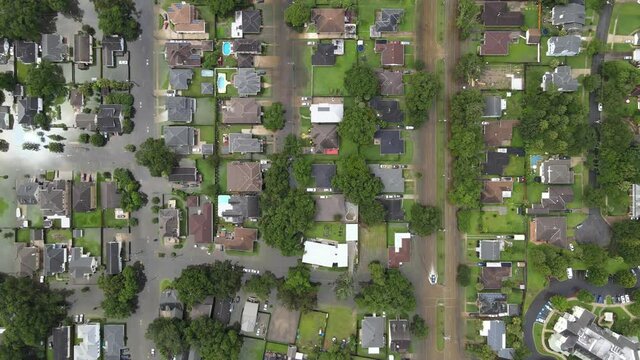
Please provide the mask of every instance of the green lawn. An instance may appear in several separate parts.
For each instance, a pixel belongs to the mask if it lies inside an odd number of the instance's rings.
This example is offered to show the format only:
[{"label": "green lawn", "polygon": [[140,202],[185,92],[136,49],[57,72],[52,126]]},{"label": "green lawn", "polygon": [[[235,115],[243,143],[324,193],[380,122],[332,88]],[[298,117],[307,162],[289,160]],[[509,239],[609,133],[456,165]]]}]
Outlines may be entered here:
[{"label": "green lawn", "polygon": [[[384,155],[380,153],[380,145],[373,144],[360,146],[359,151],[365,158],[368,162],[381,161],[395,162],[398,163],[407,164],[412,163],[414,148],[410,133],[407,131],[401,131],[402,135],[401,136],[404,140],[404,153],[395,155]],[[342,146],[340,151],[344,150]],[[344,142],[340,145],[344,146]]]},{"label": "green lawn", "polygon": [[481,229],[483,233],[497,234],[506,233],[510,234],[517,233],[526,233],[527,221],[526,217],[517,213],[517,205],[505,204],[507,208],[507,215],[500,215],[496,212],[483,212]]},{"label": "green lawn", "polygon": [[[201,69],[194,69],[193,76],[188,90],[182,90],[182,96],[193,97],[212,97],[215,95],[203,95],[201,92],[201,83],[212,83],[215,87],[216,81],[216,77],[201,77]],[[226,80],[230,81],[230,77]]]},{"label": "green lawn", "polygon": [[26,243],[30,242],[30,229],[21,228],[17,230],[17,235],[16,240],[17,242]]},{"label": "green lawn", "polygon": [[87,212],[73,212],[72,221],[74,228],[98,228],[102,227],[102,210],[98,209],[93,211]]},{"label": "green lawn", "polygon": [[[193,123],[196,125],[213,125],[216,119],[216,102],[215,98],[200,98],[196,100],[197,102],[197,107],[196,112],[194,115]],[[233,87],[234,86],[229,86],[228,89]]]},{"label": "green lawn", "polygon": [[29,221],[30,223],[30,227],[35,228],[41,228],[43,225],[43,216],[39,206],[35,205],[30,205],[26,206],[27,210],[26,213],[26,217]]},{"label": "green lawn", "polygon": [[530,4],[525,7],[525,8],[523,12],[524,14],[524,25],[527,29],[530,28],[537,28],[538,26],[538,10],[536,5],[534,4]]},{"label": "green lawn", "polygon": [[634,2],[629,2],[627,3],[615,3],[613,11],[610,26],[609,33],[614,33],[617,35],[631,35],[635,30],[640,29],[640,11],[640,6]]},{"label": "green lawn", "polygon": [[84,233],[83,237],[73,239],[73,245],[76,247],[83,247],[85,253],[89,252],[93,256],[101,256],[101,229],[83,229]]},{"label": "green lawn", "polygon": [[115,213],[114,209],[105,209],[103,213],[103,226],[107,228],[123,228],[128,226],[129,224],[128,220],[124,220],[116,219],[115,217]]},{"label": "green lawn", "polygon": [[408,231],[408,224],[404,223],[388,223],[387,226],[387,245],[390,247],[394,246],[395,239],[395,233],[409,232]]},{"label": "green lawn", "polygon": [[308,238],[324,239],[333,240],[343,243],[346,241],[345,236],[345,225],[339,222],[314,222],[312,226],[309,230],[305,231],[304,236]]},{"label": "green lawn", "polygon": [[210,125],[202,125],[198,126],[193,127],[199,130],[199,134],[200,140],[209,144],[213,144],[215,139],[215,131],[214,126]]},{"label": "green lawn", "polygon": [[445,307],[442,305],[438,305],[436,311],[436,341],[437,348],[440,352],[444,349],[445,325]]},{"label": "green lawn", "polygon": [[345,95],[344,82],[345,73],[356,63],[357,53],[355,40],[346,40],[345,43],[344,55],[337,56],[336,63],[334,66],[316,66],[313,70],[313,96],[322,96]]},{"label": "green lawn", "polygon": [[348,339],[351,335],[356,333],[356,325],[357,319],[356,314],[353,308],[341,306],[322,307],[322,310],[329,313],[329,317],[327,323],[325,340],[324,345],[327,349],[331,344],[332,338],[336,338],[338,343],[344,339]]},{"label": "green lawn", "polygon": [[547,279],[540,273],[536,271],[531,267],[527,267],[527,284],[526,297],[525,299],[523,313],[526,312],[528,307],[536,296],[541,291],[546,287],[547,283]]},{"label": "green lawn", "polygon": [[584,51],[579,54],[575,56],[572,56],[566,57],[566,64],[572,67],[572,69],[589,69],[591,65],[591,61],[592,57],[588,55],[585,51]]},{"label": "green lawn", "polygon": [[[382,224],[382,225],[369,226],[366,229],[362,228],[361,235],[361,248],[386,248],[386,225]],[[366,266],[367,264],[363,264]]]},{"label": "green lawn", "polygon": [[509,49],[509,54],[506,56],[485,56],[484,59],[490,63],[530,63],[537,62],[537,47],[533,45],[527,45],[525,40],[521,38],[517,44],[511,43]]},{"label": "green lawn", "polygon": [[203,184],[211,184],[215,183],[215,170],[209,159],[198,158],[196,161],[196,167],[203,177]]},{"label": "green lawn", "polygon": [[31,66],[32,65],[28,65],[16,60],[16,66],[17,72],[16,76],[19,83],[26,84],[26,79],[28,71]]},{"label": "green lawn", "polygon": [[358,1],[357,11],[358,15],[358,29],[357,29],[359,38],[363,38],[368,39],[370,27],[374,22],[376,12],[383,8],[403,8],[405,11],[404,16],[399,26],[399,32],[410,32],[414,30],[416,13],[415,8],[415,0],[377,0],[375,1]]},{"label": "green lawn", "polygon": [[239,356],[239,360],[262,360],[265,351],[266,341],[254,338],[244,337],[243,345],[240,352]]},{"label": "green lawn", "polygon": [[275,343],[271,342],[267,342],[266,345],[265,351],[270,351],[275,353],[286,354],[287,354],[288,349],[288,345],[286,344]]},{"label": "green lawn", "polygon": [[327,324],[327,313],[316,311],[311,311],[302,314],[300,320],[298,331],[297,345],[303,349],[309,350],[314,348],[316,346],[321,346],[323,343],[323,337],[319,334],[321,330],[324,334]]},{"label": "green lawn", "polygon": [[71,240],[72,234],[71,230],[67,229],[51,229],[46,231],[45,236],[45,243],[49,244],[58,243],[62,243]]},{"label": "green lawn", "polygon": [[503,171],[503,175],[508,176],[524,176],[526,171],[525,166],[526,158],[521,156],[520,157],[516,156],[509,156],[509,162],[507,166]]}]

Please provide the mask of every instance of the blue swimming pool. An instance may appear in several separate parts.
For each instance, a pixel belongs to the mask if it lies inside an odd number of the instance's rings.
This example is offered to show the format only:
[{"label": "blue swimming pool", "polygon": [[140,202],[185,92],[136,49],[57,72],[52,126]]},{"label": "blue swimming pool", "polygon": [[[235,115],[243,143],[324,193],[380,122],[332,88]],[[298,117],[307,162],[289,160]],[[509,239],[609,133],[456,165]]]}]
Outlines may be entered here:
[{"label": "blue swimming pool", "polygon": [[217,85],[218,93],[222,94],[226,93],[226,90],[228,83],[226,79],[226,74],[222,73],[219,73],[217,79]]},{"label": "blue swimming pool", "polygon": [[224,56],[228,56],[231,55],[232,51],[232,46],[231,42],[223,42],[222,47],[222,53]]}]

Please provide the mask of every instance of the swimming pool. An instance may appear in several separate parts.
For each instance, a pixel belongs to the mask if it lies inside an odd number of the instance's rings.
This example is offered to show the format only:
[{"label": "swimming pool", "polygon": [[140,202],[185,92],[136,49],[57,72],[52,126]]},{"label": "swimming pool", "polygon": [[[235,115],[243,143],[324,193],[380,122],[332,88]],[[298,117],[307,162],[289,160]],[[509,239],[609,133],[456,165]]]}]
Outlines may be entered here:
[{"label": "swimming pool", "polygon": [[218,73],[217,80],[217,85],[218,93],[224,94],[226,91],[227,85],[229,84],[226,79],[226,74],[224,73]]},{"label": "swimming pool", "polygon": [[230,42],[226,42],[225,40],[222,45],[222,53],[224,56],[228,56],[231,55],[232,51],[232,43]]}]

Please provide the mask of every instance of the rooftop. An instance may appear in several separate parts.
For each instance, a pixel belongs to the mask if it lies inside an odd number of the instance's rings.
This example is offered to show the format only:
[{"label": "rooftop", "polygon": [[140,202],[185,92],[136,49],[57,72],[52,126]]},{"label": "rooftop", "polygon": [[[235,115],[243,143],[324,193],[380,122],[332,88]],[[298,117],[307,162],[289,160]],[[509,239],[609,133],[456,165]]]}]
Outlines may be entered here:
[{"label": "rooftop", "polygon": [[547,243],[562,248],[568,248],[567,229],[567,224],[566,217],[562,216],[558,216],[554,217],[537,217],[532,220],[530,228],[531,234],[530,238],[534,241]]},{"label": "rooftop", "polygon": [[304,252],[302,262],[310,265],[328,267],[348,267],[348,245],[344,244],[310,241],[304,241]]},{"label": "rooftop", "polygon": [[402,167],[398,165],[391,165],[369,164],[368,166],[372,174],[377,177],[381,179],[383,186],[382,192],[387,193],[404,193],[405,188],[404,184],[403,171]]},{"label": "rooftop", "polygon": [[398,71],[378,70],[377,69],[376,73],[379,79],[381,87],[380,95],[388,96],[403,95],[404,91],[404,86],[403,81],[402,72]]},{"label": "rooftop", "polygon": [[233,74],[233,84],[237,89],[240,97],[253,96],[257,95],[261,89],[261,78],[258,74],[255,69],[243,68],[239,68],[234,76]]},{"label": "rooftop", "polygon": [[492,1],[488,1],[484,3],[482,18],[485,26],[504,26],[519,27],[524,24],[524,14],[518,11],[510,11],[506,2]]},{"label": "rooftop", "polygon": [[383,155],[392,155],[403,154],[405,145],[404,139],[402,139],[401,131],[393,129],[379,129],[374,135],[374,143],[380,145],[380,153]]},{"label": "rooftop", "polygon": [[226,102],[222,107],[222,124],[261,124],[261,107],[254,98],[232,98]]},{"label": "rooftop", "polygon": [[487,204],[502,204],[505,198],[510,198],[513,190],[513,180],[492,181],[484,179],[483,184],[483,189],[481,193],[481,202]]},{"label": "rooftop", "polygon": [[486,266],[482,267],[481,274],[481,280],[483,284],[485,289],[501,289],[503,281],[511,277],[512,271],[511,263],[497,263],[498,266]]},{"label": "rooftop", "polygon": [[319,124],[312,124],[310,138],[313,143],[313,152],[317,154],[336,154],[339,149],[339,138],[337,130],[338,128],[336,124]]},{"label": "rooftop", "polygon": [[362,320],[361,324],[360,335],[360,340],[362,348],[380,348],[385,347],[386,343],[385,340],[385,336],[386,318],[382,317],[375,317],[365,316]]},{"label": "rooftop", "polygon": [[511,42],[512,35],[512,31],[484,31],[484,38],[483,42],[480,46],[480,55],[505,55],[505,56],[509,54],[509,46]]},{"label": "rooftop", "polygon": [[330,8],[316,8],[312,10],[312,20],[316,25],[316,31],[319,33],[343,33],[345,26],[345,10],[337,8],[338,9]]},{"label": "rooftop", "polygon": [[193,5],[184,2],[171,4],[167,10],[168,20],[174,25],[173,30],[178,33],[204,33],[206,28],[206,24],[204,20],[198,19],[198,9]]},{"label": "rooftop", "polygon": [[221,230],[214,239],[215,244],[220,246],[224,250],[247,251],[253,251],[254,246],[254,242],[258,240],[257,229],[240,227],[236,227],[233,231]]},{"label": "rooftop", "polygon": [[498,120],[496,121],[487,121],[487,125],[483,125],[484,132],[483,133],[485,144],[490,147],[509,146],[513,135],[513,128],[520,123],[518,120]]},{"label": "rooftop", "polygon": [[311,173],[313,178],[315,179],[315,186],[319,188],[332,188],[332,180],[336,173],[336,164],[312,164],[312,169]]},{"label": "rooftop", "polygon": [[209,202],[202,204],[201,210],[196,213],[189,214],[189,234],[193,236],[195,244],[202,244],[211,243],[213,239],[213,205]]},{"label": "rooftop", "polygon": [[243,162],[235,161],[227,164],[227,190],[231,192],[258,192],[262,191],[262,174],[259,162]]},{"label": "rooftop", "polygon": [[340,194],[336,194],[332,195],[322,195],[314,196],[314,198],[316,205],[315,221],[336,221],[336,219],[343,219],[346,213],[346,206],[345,199],[344,195]]}]

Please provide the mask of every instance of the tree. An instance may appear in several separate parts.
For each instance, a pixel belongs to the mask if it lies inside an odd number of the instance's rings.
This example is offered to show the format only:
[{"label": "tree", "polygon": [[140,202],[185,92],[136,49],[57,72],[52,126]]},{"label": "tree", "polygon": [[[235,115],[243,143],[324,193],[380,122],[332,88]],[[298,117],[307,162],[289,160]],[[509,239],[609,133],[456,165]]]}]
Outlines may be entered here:
[{"label": "tree", "polygon": [[354,203],[359,204],[366,203],[373,200],[376,195],[382,191],[383,186],[380,179],[371,174],[363,155],[355,153],[346,156],[339,159],[337,163],[337,173],[332,180],[333,187],[340,189],[348,200]]},{"label": "tree", "polygon": [[228,15],[235,9],[244,4],[244,0],[208,0],[210,6],[213,13],[218,16],[223,17]]},{"label": "tree", "polygon": [[298,0],[287,7],[285,11],[284,16],[286,23],[295,28],[300,28],[310,21],[311,17],[311,9],[303,0]]},{"label": "tree", "polygon": [[93,0],[95,9],[98,16],[98,27],[102,30],[105,35],[120,35],[128,41],[132,41],[137,39],[141,32],[140,24],[137,21],[138,14],[133,0]]},{"label": "tree", "polygon": [[206,317],[199,317],[190,322],[184,331],[186,340],[188,344],[197,349],[199,354],[203,360],[213,360],[224,359],[237,360],[242,346],[242,338],[234,328],[225,328],[223,324],[217,320]]},{"label": "tree", "polygon": [[595,299],[594,295],[586,289],[582,289],[578,291],[577,295],[577,299],[582,302],[589,304],[590,303],[594,303]]},{"label": "tree", "polygon": [[484,59],[480,56],[478,56],[475,52],[463,55],[456,66],[455,71],[456,78],[461,81],[470,82],[480,77],[486,67]]},{"label": "tree", "polygon": [[310,158],[306,158],[298,157],[293,162],[293,173],[296,181],[298,185],[298,187],[302,188],[307,186],[311,184],[312,180],[311,171],[312,173],[312,161]]},{"label": "tree", "polygon": [[285,116],[284,118],[285,110],[283,104],[279,102],[275,102],[270,106],[265,109],[263,116],[263,126],[267,129],[271,131],[275,131],[279,130],[283,128],[285,124]]},{"label": "tree", "polygon": [[585,5],[588,9],[592,9],[598,12],[604,7],[607,2],[607,0],[587,0]]},{"label": "tree", "polygon": [[52,142],[48,144],[48,148],[50,152],[56,153],[60,153],[64,152],[64,144],[57,142]]},{"label": "tree", "polygon": [[[350,348],[347,344],[333,343],[326,352],[323,352],[321,358],[328,360],[349,360],[352,358],[350,352]],[[319,354],[319,350],[316,348],[314,351],[314,353],[317,349]],[[341,0],[346,1],[348,0]],[[332,0],[335,1],[337,0]]]},{"label": "tree", "polygon": [[405,98],[408,115],[407,124],[415,126],[420,126],[427,120],[427,113],[433,102],[433,100],[440,90],[441,86],[439,79],[435,74],[425,71],[419,71],[410,77],[407,85],[408,89]]},{"label": "tree", "polygon": [[353,277],[346,272],[342,272],[336,280],[334,284],[334,290],[337,298],[341,300],[345,300],[353,296],[354,286]]},{"label": "tree", "polygon": [[132,144],[129,144],[125,145],[125,150],[129,152],[135,152],[136,150],[136,146]]},{"label": "tree", "polygon": [[457,273],[456,280],[458,284],[464,287],[469,286],[471,283],[471,269],[468,265],[464,264],[459,264],[457,268]]},{"label": "tree", "polygon": [[138,164],[145,166],[149,169],[151,176],[158,177],[163,175],[168,176],[173,168],[177,165],[177,157],[165,144],[164,139],[157,139],[149,138],[140,145],[135,155],[136,160]]},{"label": "tree", "polygon": [[0,89],[6,90],[8,91],[12,91],[15,89],[16,81],[15,76],[14,78],[13,72],[2,72],[4,73],[0,73]]},{"label": "tree", "polygon": [[634,288],[638,280],[634,274],[630,271],[627,269],[624,270],[620,270],[614,274],[614,279],[616,283],[623,287],[628,288]]},{"label": "tree", "polygon": [[180,299],[188,308],[203,300],[209,295],[224,298],[231,298],[241,289],[243,270],[241,266],[235,265],[228,260],[224,261],[217,261],[212,264],[191,265],[184,269],[179,277],[174,280],[174,287],[177,291]]},{"label": "tree", "polygon": [[431,234],[439,228],[441,223],[441,214],[439,209],[435,207],[421,205],[417,203],[414,203],[410,210],[409,221],[409,230],[421,236],[427,236]]},{"label": "tree", "polygon": [[55,18],[57,10],[51,8],[48,2],[39,0],[0,0],[0,8],[8,10],[0,13],[0,35],[9,39],[39,40],[41,33],[48,33]]},{"label": "tree", "polygon": [[544,276],[552,276],[558,278],[562,278],[566,273],[566,268],[570,267],[572,259],[567,255],[568,251],[547,244],[543,244],[531,248],[528,252],[528,257],[532,267]]},{"label": "tree", "polygon": [[47,61],[43,61],[37,65],[32,65],[29,69],[25,80],[27,93],[30,96],[42,98],[44,101],[49,102],[54,100],[67,94],[66,83],[61,67],[56,64]]},{"label": "tree", "polygon": [[412,334],[413,335],[419,338],[423,338],[427,336],[429,331],[429,329],[426,324],[423,318],[422,318],[417,314],[415,314],[412,319],[412,321],[410,325],[410,330]]},{"label": "tree", "polygon": [[102,274],[98,280],[98,284],[104,293],[104,299],[101,304],[105,315],[110,318],[116,318],[120,319],[128,317],[136,311],[138,304],[137,305],[138,294],[143,288],[146,281],[144,273],[144,267],[139,261],[130,266],[125,266],[121,273],[116,275],[110,275]]},{"label": "tree", "polygon": [[373,262],[369,264],[369,270],[371,274],[371,281],[363,286],[361,291],[355,298],[356,304],[364,310],[378,313],[385,312],[392,314],[410,313],[416,308],[416,302],[413,290],[413,286],[409,280],[397,269],[386,269],[378,262]]},{"label": "tree", "polygon": [[456,21],[456,25],[459,30],[459,35],[462,40],[467,39],[470,35],[474,27],[478,25],[478,16],[480,13],[480,6],[476,4],[474,0],[462,0],[458,2],[458,15]]},{"label": "tree", "polygon": [[602,264],[606,263],[609,257],[606,252],[600,246],[593,244],[583,244],[578,247],[583,251],[580,257],[587,267],[597,266],[601,266]]},{"label": "tree", "polygon": [[90,139],[90,135],[85,133],[83,133],[79,135],[79,142],[84,143],[89,143]]},{"label": "tree", "polygon": [[603,286],[607,284],[609,279],[609,275],[607,271],[603,267],[599,266],[592,266],[587,269],[588,273],[586,277],[586,281],[596,286]]},{"label": "tree", "polygon": [[90,136],[90,142],[93,146],[98,147],[102,147],[106,145],[107,141],[107,139],[102,134],[98,133],[95,133]]},{"label": "tree", "polygon": [[338,125],[338,131],[341,138],[346,138],[358,144],[363,145],[370,144],[380,124],[380,122],[372,109],[364,104],[361,105],[349,107],[345,112],[343,119]]},{"label": "tree", "polygon": [[347,93],[363,100],[368,100],[380,93],[380,86],[378,78],[374,70],[370,66],[361,64],[355,64],[345,73],[344,84]]},{"label": "tree", "polygon": [[309,268],[302,264],[298,264],[297,266],[289,268],[287,276],[283,282],[281,282],[278,288],[278,298],[285,307],[291,310],[299,310],[308,311],[315,307],[317,302],[317,285],[313,284],[310,279],[310,272]]},{"label": "tree", "polygon": [[493,349],[486,344],[467,344],[467,350],[475,356],[479,360],[496,360],[497,356]]},{"label": "tree", "polygon": [[380,201],[373,199],[372,200],[361,203],[358,208],[358,212],[359,218],[364,225],[371,226],[383,223],[386,217],[386,210]]},{"label": "tree", "polygon": [[173,358],[174,355],[181,354],[188,349],[188,345],[185,333],[186,325],[184,320],[175,318],[156,318],[148,327],[146,333],[146,338],[154,342],[160,354],[169,359]]},{"label": "tree", "polygon": [[131,212],[140,209],[146,202],[146,195],[140,191],[140,183],[136,180],[131,172],[127,169],[118,168],[114,170],[113,177],[116,183],[121,196],[121,202],[120,206],[124,211]]},{"label": "tree", "polygon": [[588,44],[585,51],[586,52],[588,56],[593,56],[600,53],[604,52],[605,48],[605,44],[600,40],[597,38],[593,38]]},{"label": "tree", "polygon": [[557,310],[561,312],[565,312],[571,308],[571,306],[567,298],[561,295],[555,295],[550,298],[550,302],[553,307]]},{"label": "tree", "polygon": [[595,74],[585,75],[582,79],[582,84],[585,90],[589,92],[592,92],[598,90],[602,85],[602,79],[600,75],[601,74],[596,73]]},{"label": "tree", "polygon": [[278,280],[274,274],[270,271],[266,271],[261,275],[252,275],[244,284],[244,288],[247,293],[251,293],[255,295],[262,300],[267,300],[271,294],[271,290],[278,285]]},{"label": "tree", "polygon": [[624,259],[626,263],[632,266],[636,266],[640,264],[640,221],[634,220],[626,220],[614,223],[612,230],[612,244],[610,248],[611,252],[620,256]]}]

